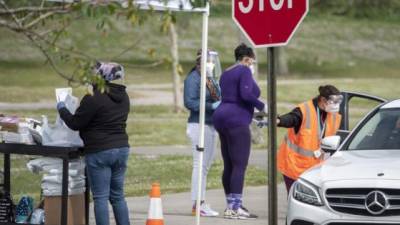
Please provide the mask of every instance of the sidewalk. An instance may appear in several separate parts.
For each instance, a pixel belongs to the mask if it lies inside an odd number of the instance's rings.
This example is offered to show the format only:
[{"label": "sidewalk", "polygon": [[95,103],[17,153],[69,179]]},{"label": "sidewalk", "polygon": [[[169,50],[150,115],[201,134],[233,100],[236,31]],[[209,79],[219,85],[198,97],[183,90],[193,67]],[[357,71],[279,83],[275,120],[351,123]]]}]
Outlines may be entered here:
[{"label": "sidewalk", "polygon": [[[244,206],[248,208],[253,213],[259,216],[259,218],[255,220],[235,220],[225,219],[221,216],[214,218],[201,217],[201,225],[267,225],[268,223],[268,215],[267,189],[266,185],[261,187],[245,187],[244,199]],[[162,195],[163,209],[165,225],[195,225],[195,217],[191,215],[191,210],[190,193],[180,193],[178,194],[174,194]],[[137,197],[127,198],[128,205],[130,212],[131,225],[144,225],[146,222],[149,203],[149,197],[145,196],[146,197]],[[210,203],[213,208],[222,214],[225,208],[225,198],[222,190],[209,190],[207,193],[207,202]],[[279,225],[285,225],[286,207],[287,203],[286,198],[286,191],[284,186],[281,183],[278,188],[278,213]],[[94,215],[92,209],[91,214],[90,224],[95,224]],[[114,221],[112,211],[110,208],[110,213],[111,221]]]}]

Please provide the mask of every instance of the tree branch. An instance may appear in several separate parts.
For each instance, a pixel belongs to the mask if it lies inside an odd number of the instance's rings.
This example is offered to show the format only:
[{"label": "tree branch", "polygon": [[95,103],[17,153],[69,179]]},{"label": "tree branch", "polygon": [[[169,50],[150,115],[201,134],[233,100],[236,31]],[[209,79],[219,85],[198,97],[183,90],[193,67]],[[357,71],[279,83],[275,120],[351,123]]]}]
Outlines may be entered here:
[{"label": "tree branch", "polygon": [[137,47],[137,46],[141,41],[141,39],[137,39],[134,43],[133,45],[129,46],[129,47],[122,51],[118,54],[113,57],[111,57],[111,60],[115,60],[126,53],[127,52],[132,49],[136,47]]},{"label": "tree branch", "polygon": [[28,25],[24,26],[24,29],[29,29],[31,28],[40,22],[48,18],[49,17],[50,17],[57,14],[65,14],[71,12],[68,10],[56,10],[58,11],[54,11],[48,12],[44,14],[43,14],[39,17],[34,20],[30,23]]},{"label": "tree branch", "polygon": [[61,7],[22,7],[14,9],[4,10],[0,10],[0,15],[8,15],[22,13],[39,12],[37,13],[43,12],[54,11],[63,10],[66,8],[63,6]]},{"label": "tree branch", "polygon": [[[17,25],[18,26],[17,29],[20,29],[25,36],[39,49],[46,58],[50,65],[53,69],[58,74],[65,79],[69,81],[70,81],[73,79],[68,76],[64,74],[61,70],[59,70],[55,63],[46,50],[40,43],[36,42],[36,41],[26,29],[24,29],[22,25],[17,18],[14,13],[12,13],[10,14],[14,21]],[[6,11],[10,12],[10,10],[4,1],[5,0],[0,0],[0,3]]]}]

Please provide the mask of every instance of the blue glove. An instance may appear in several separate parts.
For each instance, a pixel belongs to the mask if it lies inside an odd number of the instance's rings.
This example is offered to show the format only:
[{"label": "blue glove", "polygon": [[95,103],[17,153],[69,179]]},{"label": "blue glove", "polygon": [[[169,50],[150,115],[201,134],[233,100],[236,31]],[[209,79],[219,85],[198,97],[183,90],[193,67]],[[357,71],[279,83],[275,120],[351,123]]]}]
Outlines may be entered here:
[{"label": "blue glove", "polygon": [[212,103],[212,109],[215,110],[221,103],[221,101],[217,101],[217,102]]},{"label": "blue glove", "polygon": [[66,106],[64,102],[62,101],[61,101],[57,103],[57,107],[56,105],[58,111],[63,108],[66,108]]}]

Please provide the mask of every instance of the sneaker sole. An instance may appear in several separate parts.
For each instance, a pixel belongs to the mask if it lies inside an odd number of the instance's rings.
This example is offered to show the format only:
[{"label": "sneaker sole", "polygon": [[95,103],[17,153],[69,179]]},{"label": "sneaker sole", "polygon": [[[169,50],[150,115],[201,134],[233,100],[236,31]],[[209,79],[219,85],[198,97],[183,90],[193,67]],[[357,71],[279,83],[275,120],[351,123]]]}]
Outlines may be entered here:
[{"label": "sneaker sole", "polygon": [[235,220],[240,219],[236,216],[224,216],[225,219],[230,219]]},{"label": "sneaker sole", "polygon": [[229,219],[244,220],[255,220],[259,217],[251,217],[235,216],[224,216],[225,219]]},{"label": "sneaker sole", "polygon": [[242,217],[240,216],[236,219],[243,220],[255,220],[258,218],[252,217]]},{"label": "sneaker sole", "polygon": [[[200,213],[200,216],[203,217],[218,217],[219,215],[220,214],[216,215],[205,215]],[[196,212],[192,212],[192,216],[196,216]]]}]

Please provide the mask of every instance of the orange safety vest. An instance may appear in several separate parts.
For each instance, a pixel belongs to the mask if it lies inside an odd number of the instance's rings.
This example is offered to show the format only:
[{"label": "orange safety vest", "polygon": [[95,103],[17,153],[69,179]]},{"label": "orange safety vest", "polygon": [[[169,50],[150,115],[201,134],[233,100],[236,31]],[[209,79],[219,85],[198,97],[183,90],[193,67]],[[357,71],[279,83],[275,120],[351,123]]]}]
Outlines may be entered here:
[{"label": "orange safety vest", "polygon": [[[302,114],[302,122],[298,133],[296,133],[294,128],[289,128],[288,132],[279,148],[278,157],[278,168],[280,172],[286,176],[296,180],[304,171],[321,162],[322,160],[315,157],[313,152],[320,149],[321,136],[322,130],[318,122],[318,118],[317,111],[311,99],[310,101],[303,103],[298,106]],[[335,135],[341,123],[341,115],[338,113],[327,113],[327,117],[325,121],[325,137]]]}]

